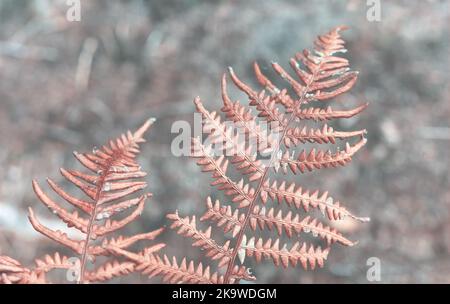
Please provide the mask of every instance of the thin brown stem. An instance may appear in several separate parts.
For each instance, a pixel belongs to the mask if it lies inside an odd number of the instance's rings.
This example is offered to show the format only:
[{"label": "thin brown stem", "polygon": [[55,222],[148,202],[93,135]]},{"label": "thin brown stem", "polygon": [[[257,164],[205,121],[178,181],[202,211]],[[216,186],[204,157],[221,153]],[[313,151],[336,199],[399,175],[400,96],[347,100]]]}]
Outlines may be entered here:
[{"label": "thin brown stem", "polygon": [[245,218],[238,236],[236,244],[232,252],[231,258],[228,264],[226,273],[224,279],[224,283],[228,284],[232,270],[234,266],[235,260],[243,238],[245,230],[247,227],[254,207],[256,203],[264,181],[270,169],[273,164],[274,160],[277,156],[280,146],[286,134],[287,128],[292,121],[295,117],[292,113],[288,121],[287,126],[283,132],[280,141],[279,141],[275,150],[272,154],[271,159],[268,165],[265,169],[262,177],[261,178],[253,198],[247,210]]},{"label": "thin brown stem", "polygon": [[[255,205],[257,201],[263,185],[269,171],[273,164],[275,159],[287,133],[287,131],[290,125],[295,118],[295,110],[290,115],[290,116],[286,125],[284,129],[281,137],[277,144],[276,148],[272,153],[270,161],[268,165],[265,169],[263,175],[260,180],[257,187],[253,198],[247,210],[246,214],[245,219],[242,225],[234,248],[232,252],[231,258],[228,264],[224,279],[224,283],[228,285],[230,278],[238,252],[241,246],[242,241],[245,231],[248,226],[249,221]],[[307,94],[308,90],[312,83],[314,83],[317,74],[321,67],[322,63],[319,63],[314,72],[310,80],[306,85],[302,94],[299,98],[295,103],[293,107],[295,109],[303,104]]]},{"label": "thin brown stem", "polygon": [[[94,208],[91,215],[89,219],[88,227],[81,257],[80,275],[77,283],[83,283],[86,269],[86,263],[88,255],[89,243],[91,239],[93,225],[97,217],[97,213],[98,203],[101,198],[102,192],[105,182],[106,177],[112,172],[110,170],[113,165],[114,161],[121,158],[123,155],[123,150],[119,153],[114,153],[108,161],[103,172],[100,177],[97,185],[97,190],[94,203]],[[128,144],[130,145],[133,143],[131,142]],[[126,149],[126,147],[123,148]]]},{"label": "thin brown stem", "polygon": [[94,224],[97,214],[98,203],[101,197],[102,190],[104,186],[106,176],[110,173],[109,171],[113,161],[115,158],[112,157],[107,165],[107,170],[104,171],[100,177],[99,181],[97,185],[97,192],[95,197],[95,201],[94,208],[90,217],[86,236],[84,245],[81,258],[80,274],[77,283],[79,284],[84,282],[84,278],[86,267],[86,263],[88,254],[87,254],[91,237],[93,224]]}]

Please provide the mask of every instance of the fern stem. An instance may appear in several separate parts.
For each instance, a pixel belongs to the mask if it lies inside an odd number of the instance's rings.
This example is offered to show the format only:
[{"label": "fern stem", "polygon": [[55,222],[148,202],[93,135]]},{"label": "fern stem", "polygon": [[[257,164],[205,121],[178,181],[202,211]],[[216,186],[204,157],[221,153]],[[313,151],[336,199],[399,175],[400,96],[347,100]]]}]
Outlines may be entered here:
[{"label": "fern stem", "polygon": [[257,187],[253,198],[247,210],[243,224],[239,233],[235,247],[233,249],[230,261],[228,264],[226,273],[224,279],[224,284],[229,284],[230,276],[232,272],[237,254],[240,248],[244,234],[249,222],[249,220],[253,212],[253,209],[258,199],[257,199],[262,188],[263,183],[265,180],[270,169],[273,164],[274,160],[277,156],[280,146],[283,141],[286,134],[289,126],[295,117],[295,115],[291,114],[286,126],[285,130],[284,130],[280,140],[277,145],[276,148],[272,154],[271,159],[268,165],[264,170],[264,172]]},{"label": "fern stem", "polygon": [[[101,198],[102,191],[104,187],[106,178],[111,172],[110,170],[113,166],[115,161],[123,157],[123,151],[127,149],[124,147],[119,153],[115,152],[107,162],[105,165],[105,168],[100,176],[99,181],[97,185],[97,190],[94,203],[95,202],[91,217],[89,219],[88,227],[87,231],[84,245],[81,257],[80,275],[77,283],[79,284],[84,282],[84,278],[86,269],[86,263],[88,255],[89,244],[91,237],[93,225],[97,217],[97,213],[98,203]],[[131,141],[128,145],[132,145]]]},{"label": "fern stem", "polygon": [[90,217],[84,245],[81,257],[81,261],[80,274],[77,283],[83,283],[86,269],[86,263],[88,254],[89,244],[91,237],[93,225],[97,217],[97,210],[99,202],[101,198],[102,192],[104,188],[106,179],[109,174],[113,173],[112,169],[114,166],[116,161],[120,159],[125,156],[129,148],[139,144],[140,142],[144,142],[143,135],[155,121],[155,118],[149,118],[139,129],[134,132],[134,134],[129,133],[130,139],[125,144],[119,145],[120,151],[113,148],[113,152],[110,158],[108,158],[105,164],[99,179],[97,186],[97,190],[94,201],[95,203],[94,208]]},{"label": "fern stem", "polygon": [[256,189],[254,196],[247,210],[246,215],[231,255],[224,278],[224,284],[229,284],[230,277],[234,266],[236,257],[241,246],[244,234],[248,226],[250,218],[253,212],[253,209],[256,204],[263,185],[268,173],[270,168],[271,168],[283,142],[292,121],[294,121],[296,112],[295,110],[303,104],[307,94],[310,86],[314,83],[317,76],[318,71],[320,71],[323,62],[320,62],[317,67],[309,81],[306,85],[302,94],[297,101],[293,104],[294,111],[291,113],[287,123],[284,129],[281,137],[277,144],[276,148],[273,152],[269,164],[264,170],[263,176],[261,178]]},{"label": "fern stem", "polygon": [[86,263],[88,254],[87,254],[91,237],[93,224],[94,224],[97,214],[97,209],[98,205],[107,175],[110,173],[109,171],[115,158],[111,158],[108,162],[107,166],[107,170],[100,176],[99,182],[97,185],[97,191],[95,199],[94,209],[93,209],[91,217],[89,218],[89,222],[85,241],[82,253],[81,260],[80,273],[77,284],[84,283],[84,277],[86,269]]}]

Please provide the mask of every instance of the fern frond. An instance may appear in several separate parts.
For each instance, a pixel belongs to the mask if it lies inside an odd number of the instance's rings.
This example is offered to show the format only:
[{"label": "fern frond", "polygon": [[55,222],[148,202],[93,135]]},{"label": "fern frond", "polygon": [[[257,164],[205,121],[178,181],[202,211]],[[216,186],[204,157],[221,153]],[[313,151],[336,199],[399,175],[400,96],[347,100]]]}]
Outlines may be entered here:
[{"label": "fern frond", "polygon": [[210,112],[206,110],[199,98],[194,101],[198,112],[202,114],[204,118],[204,126],[203,128],[204,132],[209,133],[208,140],[213,144],[221,142],[224,144],[224,148],[229,154],[234,156],[230,162],[237,165],[237,169],[241,171],[244,175],[251,174],[250,181],[257,180],[262,177],[265,168],[261,161],[256,159],[256,151],[252,155],[251,151],[251,147],[245,147],[246,142],[242,140],[240,134],[233,135],[233,128],[227,126],[221,122],[220,116],[215,112]]},{"label": "fern frond", "polygon": [[53,255],[47,255],[42,259],[36,259],[35,264],[36,262],[36,268],[32,271],[35,273],[47,273],[54,269],[69,269],[74,267],[73,261],[72,263],[67,256],[62,256],[57,252]]},{"label": "fern frond", "polygon": [[[125,250],[113,247],[108,249],[116,254],[123,256],[137,264],[136,270],[140,271],[145,275],[151,277],[158,276],[162,276],[163,282],[168,283],[209,284],[224,284],[224,276],[219,274],[218,272],[212,272],[210,266],[204,267],[202,263],[195,264],[193,261],[189,261],[184,257],[179,264],[175,257],[169,258],[165,255],[161,256],[152,253],[142,252],[137,254],[129,252]],[[233,269],[231,279],[232,283],[241,281],[239,280],[251,281],[255,280],[248,269],[243,266],[236,266]]]},{"label": "fern frond", "polygon": [[312,171],[315,169],[327,168],[331,167],[344,166],[351,161],[352,157],[367,141],[364,137],[359,142],[354,145],[350,145],[347,141],[344,151],[339,151],[333,153],[329,150],[326,151],[314,148],[307,152],[303,150],[299,153],[296,159],[293,157],[293,153],[286,151],[274,168],[277,172],[280,166],[285,174],[289,168],[295,175],[299,170],[302,174],[306,171]]},{"label": "fern frond", "polygon": [[76,254],[81,254],[83,249],[84,245],[83,241],[79,240],[74,240],[69,238],[67,234],[59,230],[53,230],[41,224],[34,214],[34,211],[30,208],[28,208],[29,213],[28,217],[31,224],[36,231],[58,243],[63,246],[67,247],[73,250]]},{"label": "fern frond", "polygon": [[0,283],[5,284],[22,283],[26,283],[29,281],[31,274],[31,270],[21,265],[21,263],[14,259],[10,257],[6,256],[0,256]]},{"label": "fern frond", "polygon": [[[219,112],[208,111],[198,97],[193,100],[196,108],[203,118],[203,131],[208,134],[205,144],[198,138],[192,138],[192,154],[203,172],[211,172],[213,179],[211,185],[215,186],[231,199],[231,204],[223,204],[209,196],[206,201],[207,211],[199,218],[202,222],[211,221],[225,233],[231,233],[232,239],[220,246],[214,238],[209,224],[205,231],[197,228],[196,216],[180,217],[177,212],[166,215],[173,222],[171,228],[181,235],[193,240],[193,245],[205,251],[205,256],[219,261],[218,267],[226,266],[226,274],[220,275],[220,269],[214,272],[210,263],[206,264],[190,262],[183,258],[180,266],[175,258],[144,252],[136,254],[114,246],[108,246],[112,253],[126,257],[137,264],[136,269],[150,276],[162,275],[164,281],[174,283],[233,283],[243,279],[254,279],[244,265],[236,265],[236,257],[244,264],[246,257],[254,257],[258,263],[264,258],[271,259],[275,265],[284,267],[300,265],[305,269],[323,266],[332,244],[337,243],[347,246],[356,245],[337,230],[310,215],[304,216],[297,210],[301,205],[306,213],[312,209],[318,209],[330,220],[338,220],[347,217],[363,222],[369,219],[355,216],[324,192],[306,190],[294,183],[287,186],[285,181],[270,183],[270,175],[278,172],[280,167],[285,174],[290,169],[293,173],[310,171],[346,165],[366,143],[365,130],[351,131],[337,131],[326,124],[316,129],[297,124],[307,120],[322,121],[355,116],[366,108],[367,104],[348,110],[324,109],[314,106],[315,102],[327,101],[350,90],[356,82],[358,73],[350,70],[348,60],[337,55],[346,51],[339,32],[346,27],[337,27],[314,40],[314,50],[297,53],[289,62],[296,78],[277,63],[272,63],[272,69],[288,84],[288,88],[278,88],[262,71],[258,64],[254,63],[255,76],[263,90],[254,89],[238,78],[233,69],[229,67],[229,75],[234,86],[248,97],[249,105],[255,107],[256,113],[237,101],[233,102],[227,92],[227,80],[224,74],[221,85],[224,121]],[[331,151],[313,148],[307,152],[303,150],[296,156],[292,148],[304,143],[335,144],[337,140],[345,140],[359,136],[359,141],[352,145],[346,141],[344,150]],[[326,247],[307,245],[296,240],[304,233],[308,233],[325,241]],[[297,207],[286,212],[266,205],[269,199]],[[234,164],[241,179],[234,181],[227,171],[229,163]],[[277,232],[276,238],[252,236],[258,226],[261,234]],[[269,122],[271,134],[264,134],[260,122]],[[271,152],[270,159],[263,161],[258,153]],[[286,244],[280,245],[281,234],[286,234],[290,239]],[[235,134],[233,124],[245,132]],[[290,90],[295,91],[295,97],[290,94]],[[282,136],[272,136],[273,132]]]},{"label": "fern frond", "polygon": [[94,271],[90,271],[86,272],[85,277],[86,282],[100,282],[112,279],[113,278],[123,276],[133,272],[135,268],[135,263],[131,262],[119,262],[118,260],[114,260],[110,262],[107,262],[99,267]]},{"label": "fern frond", "polygon": [[19,262],[9,257],[4,256],[0,257],[0,283],[38,284],[47,283],[45,274],[55,269],[71,269],[75,267],[74,263],[70,261],[68,257],[62,256],[57,252],[52,255],[45,255],[43,258],[35,260],[36,267],[31,269],[23,267]]},{"label": "fern frond", "polygon": [[246,135],[248,135],[250,140],[256,139],[258,144],[258,151],[266,151],[271,149],[275,144],[275,142],[271,135],[266,131],[266,132],[263,131],[255,116],[245,106],[241,105],[239,101],[232,102],[227,92],[226,74],[224,74],[222,78],[222,100],[224,105],[221,110],[226,116],[230,120],[235,123],[237,128],[243,128]]},{"label": "fern frond", "polygon": [[288,121],[284,114],[275,106],[275,102],[270,96],[266,96],[264,90],[259,93],[254,90],[239,79],[234,72],[234,71],[230,66],[229,73],[231,78],[236,87],[246,94],[249,98],[249,105],[255,106],[257,111],[259,112],[258,117],[261,117],[265,119],[269,122],[274,122],[278,124],[275,130],[282,130],[288,125]]},{"label": "fern frond", "polygon": [[225,194],[231,196],[234,203],[238,203],[239,208],[244,208],[250,204],[254,197],[255,189],[252,188],[249,183],[244,183],[243,178],[238,182],[231,180],[227,175],[227,170],[229,162],[223,155],[215,159],[212,155],[212,149],[201,144],[198,138],[193,138],[192,143],[194,152],[193,153],[193,157],[199,158],[197,164],[202,167],[202,172],[213,172],[214,181],[210,185],[218,186],[219,190],[224,190]]},{"label": "fern frond", "polygon": [[349,110],[333,110],[329,105],[326,109],[311,107],[306,108],[295,111],[296,118],[300,120],[311,120],[318,121],[331,120],[341,118],[350,118],[362,112],[368,106],[368,102],[364,104],[359,106],[353,109]]},{"label": "fern frond", "polygon": [[342,245],[351,246],[355,245],[355,242],[351,242],[335,229],[328,226],[320,222],[316,219],[308,216],[301,220],[297,213],[293,218],[292,211],[287,212],[284,216],[282,210],[275,211],[275,209],[271,208],[267,210],[263,205],[263,207],[255,206],[253,213],[250,218],[250,226],[254,231],[258,226],[263,231],[267,227],[270,231],[276,228],[278,235],[282,236],[283,230],[290,237],[292,237],[294,233],[300,234],[302,232],[307,233],[311,233],[314,237],[318,236],[326,240],[328,245],[330,245],[335,242],[341,243]]},{"label": "fern frond", "polygon": [[178,214],[178,212],[172,214],[168,214],[167,218],[173,221],[171,228],[176,229],[178,234],[194,239],[193,247],[199,247],[206,251],[206,257],[209,257],[213,260],[218,260],[219,268],[225,265],[229,262],[232,252],[232,248],[230,248],[230,241],[228,241],[223,245],[219,245],[215,240],[211,238],[211,226],[207,228],[204,232],[197,229],[196,224],[196,216],[181,218]]},{"label": "fern frond", "polygon": [[273,263],[277,266],[281,265],[286,269],[289,265],[296,266],[299,262],[305,270],[308,269],[308,264],[312,270],[318,265],[319,267],[323,267],[324,262],[327,258],[329,252],[329,248],[323,249],[319,247],[314,248],[311,244],[309,247],[305,243],[301,244],[299,242],[295,242],[289,250],[287,243],[281,246],[278,238],[274,241],[270,238],[266,240],[259,238],[251,237],[247,242],[247,237],[244,235],[241,245],[241,249],[239,250],[245,251],[246,256],[253,257],[259,264],[263,257],[272,259]]},{"label": "fern frond", "polygon": [[362,136],[366,134],[366,130],[361,130],[348,132],[336,131],[331,127],[325,124],[320,128],[309,128],[305,126],[302,128],[296,127],[287,129],[285,138],[284,139],[284,143],[286,147],[296,146],[300,143],[306,143],[306,142],[322,144],[323,143],[330,143],[335,144],[337,139],[343,139],[350,138],[356,136]]},{"label": "fern frond", "polygon": [[[88,252],[89,256],[105,256],[109,255],[107,248],[111,246],[114,246],[118,248],[126,248],[130,247],[139,241],[146,240],[152,240],[164,230],[161,228],[151,232],[134,235],[129,237],[119,236],[117,238],[105,239],[100,244],[89,247]],[[159,250],[165,247],[165,243],[160,243],[153,246],[157,246]]]},{"label": "fern frond", "polygon": [[[286,187],[286,181],[269,183],[269,168],[273,167],[277,173],[281,168],[285,174],[290,169],[294,174],[332,167],[343,166],[350,162],[354,154],[366,143],[365,130],[351,131],[336,131],[326,124],[317,129],[295,124],[307,120],[321,121],[339,118],[348,118],[358,114],[367,107],[367,104],[348,110],[322,109],[311,105],[318,101],[327,101],[350,90],[356,82],[358,73],[350,70],[348,60],[335,55],[346,51],[339,32],[346,27],[338,27],[315,39],[313,52],[304,50],[289,61],[297,79],[276,62],[272,63],[272,68],[289,86],[297,96],[291,96],[286,88],[278,88],[262,71],[258,63],[253,63],[257,82],[265,88],[261,91],[255,90],[238,78],[231,67],[229,71],[230,77],[236,87],[247,95],[251,106],[255,106],[259,117],[268,122],[274,122],[278,125],[271,126],[271,131],[282,133],[280,138],[270,140],[271,159],[262,166],[257,178],[239,183],[253,190],[247,195],[229,179],[226,170],[227,160],[225,156],[236,157],[228,154],[217,156],[200,152],[202,171],[212,171],[216,180],[213,184],[222,185],[220,189],[245,201],[245,205],[239,205],[240,210],[233,210],[231,206],[222,205],[217,200],[213,205],[211,198],[207,200],[207,210],[201,219],[215,221],[218,227],[223,227],[224,233],[232,231],[232,236],[236,238],[224,282],[229,283],[236,256],[243,262],[246,256],[254,256],[258,262],[264,257],[271,258],[276,265],[293,266],[299,263],[306,269],[308,265],[313,268],[317,265],[322,266],[330,248],[325,249],[302,246],[296,241],[291,247],[287,244],[280,247],[279,240],[247,238],[248,227],[254,231],[258,226],[262,232],[275,229],[280,236],[284,233],[291,238],[301,233],[310,233],[325,240],[328,246],[336,242],[350,247],[357,243],[349,240],[338,231],[322,223],[310,216],[302,216],[293,210],[287,212],[259,206],[258,203],[266,204],[269,197],[273,200],[283,201],[298,208],[302,206],[307,213],[310,208],[320,209],[331,221],[348,217],[361,221],[369,220],[354,216],[325,192],[320,195],[318,191],[311,192],[293,183]],[[263,142],[258,132],[256,119],[247,108],[238,102],[232,103],[226,91],[226,77],[222,78],[222,88],[223,110],[228,119],[243,126],[250,138],[258,138],[257,143]],[[333,144],[338,140],[345,140],[353,137],[360,137],[360,141],[352,145],[345,143],[345,150],[334,152],[314,148],[307,152],[303,150],[296,156],[291,148],[304,143]],[[220,122],[220,117],[214,112],[214,122]],[[197,98],[195,102],[198,108],[200,103]],[[263,151],[253,147],[254,151]],[[255,143],[245,142],[250,146]]]},{"label": "fern frond", "polygon": [[312,208],[318,209],[331,220],[341,220],[347,217],[363,222],[367,222],[369,219],[365,217],[358,217],[349,212],[345,207],[341,206],[339,201],[335,201],[334,198],[329,196],[327,191],[319,193],[319,190],[311,191],[298,186],[293,182],[288,185],[283,180],[278,186],[278,181],[273,181],[271,184],[269,179],[267,179],[262,186],[260,196],[263,204],[266,204],[269,198],[279,203],[284,202],[291,207],[293,205],[297,208],[303,207],[304,211],[307,212]]},{"label": "fern frond", "polygon": [[233,213],[231,206],[221,206],[219,200],[215,201],[214,206],[210,197],[207,197],[207,207],[208,209],[205,213],[200,219],[202,221],[210,220],[215,221],[218,227],[222,227],[225,233],[232,231],[232,236],[235,237],[240,231],[245,220],[245,215],[236,210]]},{"label": "fern frond", "polygon": [[[120,249],[125,249],[142,240],[152,240],[161,233],[162,229],[126,237],[121,235],[108,239],[103,237],[111,235],[135,220],[142,213],[146,199],[152,194],[140,193],[148,185],[141,178],[146,176],[137,163],[136,158],[139,153],[139,144],[145,142],[143,136],[155,119],[150,119],[132,134],[130,131],[111,141],[100,149],[94,149],[92,153],[82,153],[74,152],[75,158],[87,169],[94,174],[75,170],[60,169],[61,175],[69,182],[77,187],[85,194],[86,198],[78,198],[68,193],[64,189],[51,179],[47,179],[50,188],[61,198],[76,209],[71,210],[45,193],[36,180],[32,181],[33,189],[40,202],[70,227],[79,230],[84,236],[80,239],[72,239],[64,232],[48,228],[39,221],[33,209],[29,207],[29,220],[35,230],[63,246],[71,250],[80,257],[75,271],[78,275],[78,282],[97,282],[128,274],[134,270],[135,264],[129,261],[107,260],[95,270],[87,270],[87,260],[94,261],[97,256],[111,256],[111,251],[106,249],[111,246]],[[42,259],[36,259],[36,268],[24,268],[12,259],[4,258],[0,259],[0,274],[3,282],[32,283],[47,283],[46,273],[58,268],[74,269],[74,263],[57,252],[52,256],[47,255]],[[155,252],[163,248],[165,244],[159,244],[152,246]],[[133,209],[128,215],[120,217],[128,209]],[[138,193],[137,197],[131,196]]]},{"label": "fern frond", "polygon": [[[104,240],[102,244],[102,248],[105,248],[109,246],[114,246],[120,248],[127,248],[131,246],[137,242],[143,240],[153,240],[164,231],[163,227],[158,229],[147,233],[137,234],[129,237],[119,236],[116,238],[112,238],[109,240]],[[160,246],[158,247],[162,248],[166,245],[162,243],[157,245]]]}]

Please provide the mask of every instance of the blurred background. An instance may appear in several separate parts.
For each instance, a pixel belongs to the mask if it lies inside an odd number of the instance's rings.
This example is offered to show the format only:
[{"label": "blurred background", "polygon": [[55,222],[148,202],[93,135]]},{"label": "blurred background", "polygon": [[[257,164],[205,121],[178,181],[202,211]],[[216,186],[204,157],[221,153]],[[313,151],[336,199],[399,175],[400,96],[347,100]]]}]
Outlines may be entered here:
[{"label": "blurred background", "polygon": [[[351,248],[335,245],[324,268],[317,271],[275,269],[269,261],[253,268],[259,282],[278,283],[367,283],[367,260],[374,256],[381,261],[381,283],[450,283],[450,201],[449,178],[450,157],[449,42],[449,1],[381,1],[381,20],[372,22],[368,21],[366,1],[279,1],[271,0],[221,1],[177,0],[81,1],[81,22],[68,22],[66,1],[34,0],[0,0],[0,169],[0,253],[13,256],[28,266],[34,258],[60,247],[33,231],[27,219],[27,206],[33,206],[41,220],[53,228],[64,229],[63,225],[37,201],[31,189],[31,179],[35,178],[44,186],[46,176],[62,182],[58,167],[80,168],[70,152],[87,151],[126,130],[136,128],[150,116],[158,119],[147,136],[140,162],[150,174],[146,179],[153,194],[141,218],[127,228],[124,234],[151,230],[167,224],[164,214],[178,209],[181,214],[202,214],[205,209],[204,201],[207,195],[218,196],[217,191],[209,187],[210,175],[201,173],[192,158],[172,156],[170,145],[175,135],[170,132],[172,123],[178,120],[193,121],[193,97],[200,95],[209,109],[220,108],[220,76],[230,65],[248,84],[255,84],[251,64],[255,59],[268,71],[272,60],[287,68],[289,58],[302,48],[310,48],[316,35],[340,24],[350,25],[351,30],[343,33],[349,52],[345,55],[360,74],[356,87],[332,105],[345,110],[369,100],[370,107],[355,119],[334,123],[334,128],[345,130],[367,128],[368,144],[356,156],[351,164],[343,168],[315,171],[295,178],[307,188],[327,190],[357,215],[372,217],[370,223],[362,224],[346,221],[338,226],[349,239],[359,241],[358,245]],[[168,243],[168,253],[200,260],[199,250],[191,248],[190,243],[170,230],[160,238]],[[122,278],[118,282],[160,282],[135,275]],[[242,95],[232,90],[232,97],[245,101]]]}]

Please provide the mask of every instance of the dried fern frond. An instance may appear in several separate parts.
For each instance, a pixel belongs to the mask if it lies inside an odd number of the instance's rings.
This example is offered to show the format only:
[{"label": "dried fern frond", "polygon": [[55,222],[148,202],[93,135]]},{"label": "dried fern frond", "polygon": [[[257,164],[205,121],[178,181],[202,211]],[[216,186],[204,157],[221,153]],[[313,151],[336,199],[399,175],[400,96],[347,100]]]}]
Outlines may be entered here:
[{"label": "dried fern frond", "polygon": [[[148,185],[141,178],[147,175],[137,163],[135,159],[139,152],[139,144],[145,142],[143,136],[155,119],[150,119],[133,133],[129,131],[100,149],[94,149],[92,153],[73,153],[80,163],[91,172],[84,172],[73,170],[60,169],[61,173],[68,181],[76,186],[85,194],[87,198],[78,198],[68,193],[64,189],[51,179],[46,179],[51,189],[67,203],[73,206],[75,210],[71,210],[45,193],[37,181],[33,180],[32,185],[36,195],[42,203],[71,228],[75,228],[83,235],[83,239],[72,239],[64,232],[46,227],[38,220],[33,209],[29,207],[29,220],[35,230],[72,251],[80,259],[71,259],[58,253],[36,260],[36,266],[32,268],[23,267],[20,263],[9,257],[0,257],[0,283],[47,283],[46,274],[56,268],[73,270],[77,280],[83,283],[104,281],[133,272],[136,265],[132,262],[113,259],[108,259],[95,270],[87,270],[88,260],[93,262],[97,256],[112,256],[111,251],[106,248],[113,246],[117,248],[125,249],[142,240],[154,240],[163,230],[159,229],[148,233],[127,236],[118,235],[111,237],[114,233],[135,220],[142,213],[146,199],[152,195],[141,191]],[[156,245],[159,251],[165,245],[160,243]],[[133,210],[127,215],[120,217],[127,210]]]},{"label": "dried fern frond", "polygon": [[[111,247],[110,250],[116,254],[121,255],[127,258],[137,264],[136,270],[150,277],[158,276],[162,276],[163,282],[168,283],[214,284],[224,284],[224,276],[219,274],[218,272],[211,272],[210,266],[204,267],[202,263],[195,264],[193,261],[189,261],[184,257],[179,264],[175,256],[170,259],[166,255],[160,256],[152,252],[146,251],[137,254],[115,247]],[[236,266],[233,269],[230,276],[230,283],[239,282],[240,280],[251,281],[256,279],[251,274],[248,269],[243,266]]]},{"label": "dried fern frond", "polygon": [[[228,239],[224,244],[219,244],[212,233],[212,226],[207,226],[206,230],[199,230],[195,216],[181,216],[176,212],[167,216],[173,223],[171,227],[180,235],[192,239],[193,246],[200,247],[211,261],[197,266],[183,258],[181,266],[174,260],[152,254],[136,255],[116,248],[115,253],[126,256],[138,264],[136,268],[151,276],[161,274],[165,281],[195,283],[229,283],[255,279],[244,265],[239,265],[236,258],[243,264],[247,257],[254,257],[257,263],[269,258],[277,266],[289,267],[299,265],[305,269],[323,266],[334,242],[348,247],[356,244],[326,222],[340,220],[347,217],[365,223],[369,218],[356,217],[325,191],[310,191],[295,182],[288,184],[284,177],[277,179],[269,176],[279,173],[303,173],[324,168],[343,166],[349,163],[354,155],[366,143],[365,130],[349,131],[335,130],[327,124],[316,127],[307,126],[308,121],[316,123],[353,117],[365,109],[367,104],[348,110],[340,110],[329,107],[322,109],[318,104],[323,103],[350,90],[356,82],[358,73],[350,70],[348,60],[336,55],[347,52],[339,32],[347,28],[340,26],[315,39],[313,51],[304,50],[289,61],[295,76],[293,76],[277,63],[272,63],[273,70],[286,81],[290,90],[278,87],[263,74],[258,64],[254,64],[256,79],[264,89],[256,90],[239,79],[231,67],[228,72],[233,84],[248,97],[250,106],[254,107],[253,111],[237,101],[232,101],[227,92],[227,75],[222,77],[222,93],[224,120],[218,112],[208,110],[198,97],[194,100],[196,109],[203,116],[203,131],[208,134],[204,144],[200,138],[192,138],[193,156],[204,172],[211,172],[213,181],[210,185],[218,187],[230,200],[230,204],[224,204],[208,196],[206,203],[207,210],[200,219],[214,223]],[[333,152],[322,148],[304,149],[296,154],[296,149],[304,143],[323,144],[333,144],[354,138],[358,139],[355,144],[345,143],[345,149]],[[302,239],[306,233],[318,239],[322,246],[311,245]],[[305,213],[314,209],[320,210],[325,215],[325,222]],[[261,122],[269,122],[271,133],[268,137],[262,131]],[[271,153],[270,159],[263,162],[258,153]],[[247,275],[236,279],[236,270],[241,268]],[[232,179],[231,166],[241,177],[237,179]],[[276,236],[255,236],[255,230],[260,230],[257,234],[271,234]],[[211,270],[216,262],[218,268],[211,277]],[[285,234],[289,241],[285,243],[281,238]],[[241,128],[242,132],[234,132],[233,128]],[[208,265],[206,275],[202,265]]]}]

